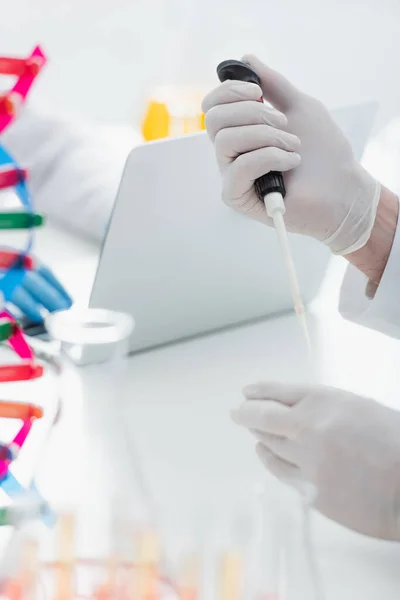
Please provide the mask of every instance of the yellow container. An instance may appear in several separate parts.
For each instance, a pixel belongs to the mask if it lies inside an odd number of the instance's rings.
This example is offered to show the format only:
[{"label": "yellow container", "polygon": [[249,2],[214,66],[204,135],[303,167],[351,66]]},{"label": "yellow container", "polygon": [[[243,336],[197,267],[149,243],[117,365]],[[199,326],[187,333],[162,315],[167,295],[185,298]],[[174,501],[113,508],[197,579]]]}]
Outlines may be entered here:
[{"label": "yellow container", "polygon": [[198,132],[205,129],[205,119],[201,109],[201,102],[206,90],[199,88],[194,88],[186,86],[171,86],[160,88],[149,101],[142,124],[142,133],[145,140],[148,141]]},{"label": "yellow container", "polygon": [[144,120],[142,126],[142,133],[145,140],[147,141],[159,139],[167,137],[169,132],[169,124],[170,118],[166,104],[155,100],[151,100],[148,105]]}]

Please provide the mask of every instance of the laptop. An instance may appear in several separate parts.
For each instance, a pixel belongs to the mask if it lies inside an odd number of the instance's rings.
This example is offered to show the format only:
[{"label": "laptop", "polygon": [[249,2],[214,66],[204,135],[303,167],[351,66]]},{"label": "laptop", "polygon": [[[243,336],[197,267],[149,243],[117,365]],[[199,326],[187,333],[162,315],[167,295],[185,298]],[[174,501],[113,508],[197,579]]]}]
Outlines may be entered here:
[{"label": "laptop", "polygon": [[[90,306],[126,312],[134,317],[136,325],[130,341],[130,351],[136,352],[262,318],[266,318],[292,310],[292,302],[281,254],[274,230],[237,214],[221,202],[221,183],[212,145],[206,134],[202,133],[153,142],[134,148],[128,157],[101,255],[90,299]],[[329,251],[322,245],[310,239],[296,235],[289,235],[304,301],[307,305],[316,295],[322,282],[330,257]],[[356,156],[360,160],[377,112],[377,104],[369,103],[337,110],[332,114],[351,142]]]}]

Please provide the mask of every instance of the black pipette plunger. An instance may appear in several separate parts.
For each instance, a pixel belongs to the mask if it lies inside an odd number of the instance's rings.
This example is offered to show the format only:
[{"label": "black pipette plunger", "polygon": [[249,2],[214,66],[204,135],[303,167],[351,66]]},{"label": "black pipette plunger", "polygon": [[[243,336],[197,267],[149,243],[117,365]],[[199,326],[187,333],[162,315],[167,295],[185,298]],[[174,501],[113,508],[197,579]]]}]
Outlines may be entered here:
[{"label": "black pipette plunger", "polygon": [[[217,68],[217,74],[221,82],[228,80],[236,80],[258,84],[261,88],[261,82],[259,77],[255,71],[247,64],[243,62],[235,60],[226,60],[219,64]],[[282,175],[280,172],[272,171],[257,179],[254,185],[258,197],[263,201],[267,195],[274,192],[278,192],[284,197],[286,192]],[[263,97],[258,101],[263,102]]]}]

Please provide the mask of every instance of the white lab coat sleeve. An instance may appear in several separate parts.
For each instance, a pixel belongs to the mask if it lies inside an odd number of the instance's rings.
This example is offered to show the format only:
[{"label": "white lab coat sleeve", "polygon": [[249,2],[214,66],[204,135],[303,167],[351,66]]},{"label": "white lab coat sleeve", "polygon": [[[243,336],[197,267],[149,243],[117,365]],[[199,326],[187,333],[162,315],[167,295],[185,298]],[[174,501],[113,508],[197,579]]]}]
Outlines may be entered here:
[{"label": "white lab coat sleeve", "polygon": [[22,166],[28,169],[29,175],[28,183],[36,210],[55,222],[74,232],[94,241],[101,242],[107,227],[125,163],[130,150],[142,141],[141,136],[130,126],[106,126],[99,124],[80,123],[75,120],[42,113],[29,108],[24,110],[18,118],[4,133],[1,140],[8,150]]},{"label": "white lab coat sleeve", "polygon": [[398,225],[391,251],[383,276],[373,299],[369,299],[366,294],[367,278],[352,265],[348,267],[342,284],[339,305],[339,310],[343,317],[356,323],[376,330],[395,338],[400,338],[400,225]]}]

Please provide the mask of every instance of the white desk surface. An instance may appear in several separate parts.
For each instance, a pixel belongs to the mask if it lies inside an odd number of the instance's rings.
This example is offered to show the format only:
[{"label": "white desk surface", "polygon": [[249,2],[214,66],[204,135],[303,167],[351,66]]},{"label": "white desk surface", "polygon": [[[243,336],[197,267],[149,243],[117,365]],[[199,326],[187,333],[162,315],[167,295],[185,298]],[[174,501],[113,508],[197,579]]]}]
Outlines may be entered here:
[{"label": "white desk surface", "polygon": [[[241,388],[246,384],[262,379],[306,380],[310,374],[304,372],[306,359],[302,341],[294,318],[289,316],[231,330],[134,356],[129,358],[128,401],[118,408],[118,415],[129,431],[129,438],[140,454],[148,482],[157,501],[160,515],[179,530],[184,527],[186,513],[212,507],[222,517],[225,505],[230,508],[244,499],[246,490],[252,490],[264,475],[253,450],[254,440],[230,421],[229,410],[241,402]],[[400,377],[395,356],[400,356],[400,343],[345,322],[332,310],[316,310],[309,320],[313,337],[319,348],[318,380],[343,387],[372,396],[400,409]],[[114,435],[106,410],[93,426],[88,423],[84,408],[71,397],[66,404],[63,417],[52,438],[38,481],[49,500],[59,504],[77,501],[95,513],[100,507],[112,483],[107,486],[96,450],[101,445],[110,446]],[[328,600],[373,600],[377,598],[398,600],[400,587],[400,545],[363,538],[316,515],[314,526],[316,544]],[[84,277],[94,272],[97,249],[49,228],[39,233],[36,249],[38,256],[52,266],[73,291],[85,287]],[[118,462],[124,490],[136,482],[132,466],[121,458]],[[98,551],[102,543],[86,537],[80,540],[85,552]],[[84,466],[87,446],[92,449],[89,476]],[[114,466],[119,451],[114,449]],[[78,266],[83,268],[77,279]],[[116,397],[111,400],[118,407]]]}]

